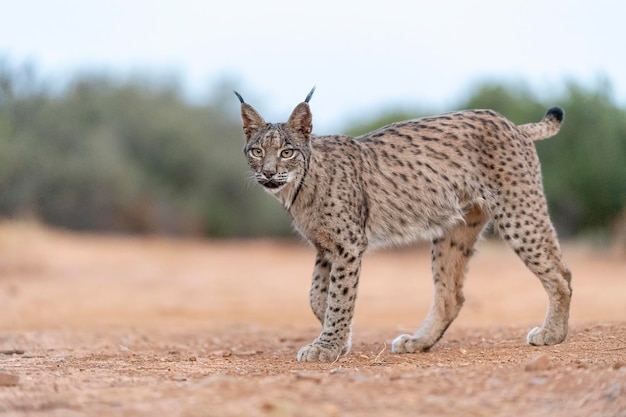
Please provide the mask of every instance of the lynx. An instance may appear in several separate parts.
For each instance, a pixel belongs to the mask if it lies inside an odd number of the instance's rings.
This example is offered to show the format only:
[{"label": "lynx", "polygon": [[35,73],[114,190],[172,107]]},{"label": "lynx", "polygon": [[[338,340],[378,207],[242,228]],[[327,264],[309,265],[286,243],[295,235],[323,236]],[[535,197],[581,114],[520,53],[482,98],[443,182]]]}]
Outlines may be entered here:
[{"label": "lynx", "polygon": [[464,302],[463,284],[467,263],[486,224],[491,221],[495,229],[540,281],[548,295],[549,305],[543,326],[531,329],[526,340],[530,345],[551,345],[561,343],[567,336],[571,293],[571,274],[563,261],[555,231],[548,215],[539,162],[533,141],[557,135],[563,119],[563,109],[551,107],[540,122],[517,126],[493,110],[468,110],[395,123],[358,137],[338,135],[318,136],[312,134],[312,115],[309,103],[315,88],[296,106],[286,123],[268,123],[239,95],[245,140],[244,152],[255,179],[268,192],[279,200],[290,215],[296,228],[317,249],[310,293],[310,306],[322,325],[322,333],[311,343],[301,348],[296,356],[299,361],[318,362],[334,361],[349,352],[362,257],[367,249],[427,240],[431,242],[434,295],[431,307],[423,323],[415,333],[400,335],[393,341],[392,351],[396,353],[427,351],[437,343],[458,314]]}]

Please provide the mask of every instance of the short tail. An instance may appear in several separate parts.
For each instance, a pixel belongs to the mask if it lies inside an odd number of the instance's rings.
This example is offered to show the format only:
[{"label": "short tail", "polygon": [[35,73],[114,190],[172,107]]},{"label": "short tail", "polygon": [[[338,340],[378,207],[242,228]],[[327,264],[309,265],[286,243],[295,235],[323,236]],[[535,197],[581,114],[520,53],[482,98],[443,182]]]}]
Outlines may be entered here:
[{"label": "short tail", "polygon": [[556,106],[549,109],[543,119],[539,122],[526,124],[518,126],[519,131],[528,137],[532,141],[550,138],[558,133],[560,129],[564,116],[564,112],[562,108]]}]

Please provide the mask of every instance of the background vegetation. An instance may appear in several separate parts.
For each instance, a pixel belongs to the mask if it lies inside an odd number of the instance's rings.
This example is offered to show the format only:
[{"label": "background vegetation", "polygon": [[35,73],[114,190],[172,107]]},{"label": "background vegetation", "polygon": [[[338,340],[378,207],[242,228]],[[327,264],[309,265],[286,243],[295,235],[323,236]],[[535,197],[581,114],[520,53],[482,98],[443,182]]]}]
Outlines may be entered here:
[{"label": "background vegetation", "polygon": [[[223,86],[204,104],[193,104],[186,100],[175,83],[134,79],[121,81],[115,77],[89,74],[77,75],[62,88],[43,80],[28,66],[14,66],[0,59],[0,216],[6,218],[28,217],[70,229],[224,237],[279,235],[290,234],[289,219],[278,204],[250,181],[242,152],[243,138],[231,86]],[[591,88],[572,82],[564,85],[563,92],[542,99],[522,85],[485,82],[449,109],[494,108],[518,124],[539,120],[549,105],[558,104],[566,110],[566,123],[557,138],[537,143],[552,216],[561,234],[565,236],[591,232],[605,234],[626,206],[626,111],[612,99],[609,84],[603,81]],[[438,112],[424,108],[418,110],[386,111],[377,117],[345,127],[344,133],[359,134],[391,122]]]}]

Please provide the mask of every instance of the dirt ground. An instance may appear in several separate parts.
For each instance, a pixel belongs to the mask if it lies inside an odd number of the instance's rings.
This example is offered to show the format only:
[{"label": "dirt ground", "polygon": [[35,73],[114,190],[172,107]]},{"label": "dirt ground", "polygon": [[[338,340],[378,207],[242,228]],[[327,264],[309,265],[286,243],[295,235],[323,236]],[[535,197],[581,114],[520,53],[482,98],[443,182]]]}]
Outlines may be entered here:
[{"label": "dirt ground", "polygon": [[428,416],[626,416],[626,255],[570,244],[564,246],[565,257],[575,277],[569,337],[564,344],[545,348],[525,345],[526,331],[542,322],[546,307],[546,296],[539,283],[513,254],[498,241],[482,241],[468,273],[465,308],[440,342],[429,353],[393,355],[389,345],[397,334],[414,331],[428,310],[432,292],[428,249],[422,246],[367,255],[364,262],[351,353],[333,364],[297,363],[296,351],[315,337],[320,328],[309,309],[307,295],[314,254],[310,248],[293,242],[257,241],[220,242],[75,234],[51,230],[27,223],[0,223],[0,416]]}]

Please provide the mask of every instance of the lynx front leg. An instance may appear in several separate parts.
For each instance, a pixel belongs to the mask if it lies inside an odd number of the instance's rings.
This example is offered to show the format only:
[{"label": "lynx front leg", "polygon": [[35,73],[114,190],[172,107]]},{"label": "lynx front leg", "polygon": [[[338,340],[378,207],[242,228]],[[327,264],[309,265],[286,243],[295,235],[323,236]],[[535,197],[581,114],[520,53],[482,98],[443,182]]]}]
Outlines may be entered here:
[{"label": "lynx front leg", "polygon": [[351,330],[358,287],[362,250],[346,250],[341,246],[337,244],[337,252],[327,258],[330,260],[328,282],[328,291],[326,299],[326,307],[322,321],[323,327],[321,334],[310,344],[300,349],[297,356],[298,361],[317,362],[331,362],[348,353],[351,346]]},{"label": "lynx front leg", "polygon": [[330,263],[323,255],[323,251],[318,251],[316,258],[309,297],[310,305],[312,310],[323,326],[324,320],[327,304],[330,269]]},{"label": "lynx front leg", "polygon": [[392,349],[393,353],[411,353],[428,350],[441,338],[448,327],[457,316],[463,304],[464,300],[462,287],[467,264],[473,252],[474,246],[488,218],[476,207],[465,216],[465,222],[448,231],[444,237],[432,243],[432,269],[435,291],[431,308],[425,320],[418,330],[412,335],[402,335],[393,340]]}]

